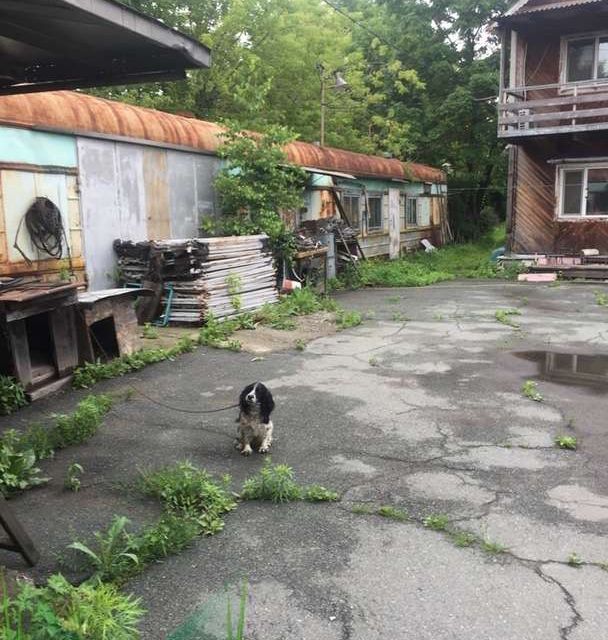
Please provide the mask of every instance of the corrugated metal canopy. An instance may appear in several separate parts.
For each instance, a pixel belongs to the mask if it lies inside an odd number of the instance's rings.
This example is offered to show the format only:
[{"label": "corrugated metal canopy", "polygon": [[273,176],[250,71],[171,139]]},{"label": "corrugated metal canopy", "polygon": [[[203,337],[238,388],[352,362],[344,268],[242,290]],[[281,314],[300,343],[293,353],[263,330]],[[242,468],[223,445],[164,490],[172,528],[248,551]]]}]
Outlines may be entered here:
[{"label": "corrugated metal canopy", "polygon": [[515,22],[523,20],[528,16],[532,17],[535,14],[547,12],[551,15],[555,12],[569,10],[574,10],[580,7],[584,10],[589,5],[601,5],[608,6],[607,0],[519,0],[497,21],[500,23]]},{"label": "corrugated metal canopy", "polygon": [[[102,99],[76,92],[61,91],[41,94],[16,95],[0,97],[0,124],[95,137],[107,137],[152,143],[163,146],[215,154],[222,142],[221,136],[224,129],[218,124]],[[300,166],[332,172],[347,173],[359,177],[437,182],[445,182],[445,175],[441,170],[417,163],[404,163],[396,159],[368,155],[296,141],[288,146],[286,150],[289,159]]]},{"label": "corrugated metal canopy", "polygon": [[63,88],[101,86],[158,80],[185,78],[185,69],[210,66],[210,52],[202,44],[114,0],[0,0],[0,94],[18,93]]}]

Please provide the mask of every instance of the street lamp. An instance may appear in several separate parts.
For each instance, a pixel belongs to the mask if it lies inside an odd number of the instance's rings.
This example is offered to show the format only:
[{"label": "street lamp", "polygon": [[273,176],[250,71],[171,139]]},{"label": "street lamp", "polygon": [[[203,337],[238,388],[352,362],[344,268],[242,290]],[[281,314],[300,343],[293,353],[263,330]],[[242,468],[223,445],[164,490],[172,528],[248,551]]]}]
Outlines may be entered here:
[{"label": "street lamp", "polygon": [[327,81],[333,78],[334,84],[329,87],[331,89],[335,91],[343,91],[349,87],[348,83],[339,71],[335,71],[332,73],[327,73],[325,66],[321,63],[317,63],[316,68],[319,74],[321,86],[320,107],[320,145],[324,147],[325,141],[325,123],[326,97]]}]

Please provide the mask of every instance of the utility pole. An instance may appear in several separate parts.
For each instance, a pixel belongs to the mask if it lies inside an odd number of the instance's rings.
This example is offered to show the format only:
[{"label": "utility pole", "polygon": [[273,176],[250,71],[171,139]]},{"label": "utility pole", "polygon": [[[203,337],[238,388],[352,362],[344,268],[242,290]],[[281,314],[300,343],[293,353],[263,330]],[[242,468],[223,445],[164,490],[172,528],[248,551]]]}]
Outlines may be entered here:
[{"label": "utility pole", "polygon": [[327,74],[325,66],[321,63],[317,63],[315,66],[319,74],[321,87],[320,90],[320,145],[325,146],[326,112],[327,105],[326,101],[327,93],[327,89],[326,82],[329,77],[334,78],[335,83],[330,88],[339,92],[348,89],[348,83],[345,81],[340,72],[336,71],[331,74]]}]

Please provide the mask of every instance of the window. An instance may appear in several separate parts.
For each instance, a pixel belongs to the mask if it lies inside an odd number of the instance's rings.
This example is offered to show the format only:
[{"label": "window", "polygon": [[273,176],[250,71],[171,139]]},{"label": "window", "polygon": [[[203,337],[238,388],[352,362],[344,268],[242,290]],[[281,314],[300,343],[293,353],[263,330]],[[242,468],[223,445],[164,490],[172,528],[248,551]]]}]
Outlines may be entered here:
[{"label": "window", "polygon": [[601,79],[608,79],[608,34],[566,40],[566,52],[565,81],[569,83]]},{"label": "window", "polygon": [[413,227],[418,226],[417,213],[417,199],[413,198],[407,197],[405,207],[405,221],[406,227]]},{"label": "window", "polygon": [[560,202],[559,215],[565,217],[586,217],[603,216],[608,217],[608,165],[606,166],[594,166],[571,168],[561,168],[560,173]]},{"label": "window", "polygon": [[377,230],[382,228],[382,194],[368,194],[368,204],[369,208],[368,215],[368,230]]},{"label": "window", "polygon": [[357,194],[344,193],[342,200],[343,208],[350,223],[353,228],[359,228],[360,224],[360,196]]}]

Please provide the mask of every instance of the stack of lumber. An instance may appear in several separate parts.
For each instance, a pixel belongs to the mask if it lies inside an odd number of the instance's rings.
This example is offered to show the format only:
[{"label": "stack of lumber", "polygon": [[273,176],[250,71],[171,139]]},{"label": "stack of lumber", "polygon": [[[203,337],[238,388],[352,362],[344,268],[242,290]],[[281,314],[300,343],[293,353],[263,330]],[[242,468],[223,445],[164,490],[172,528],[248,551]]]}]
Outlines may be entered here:
[{"label": "stack of lumber", "polygon": [[[116,241],[115,246],[123,274],[129,274],[131,282],[140,282],[155,268],[164,284],[163,307],[170,301],[169,322],[175,324],[200,324],[211,314],[219,320],[257,309],[266,303],[277,301],[276,276],[272,257],[268,248],[268,237],[263,235],[154,241],[149,243],[150,247],[146,259],[141,245],[147,243],[124,243]],[[135,279],[141,273],[141,279]]]}]

